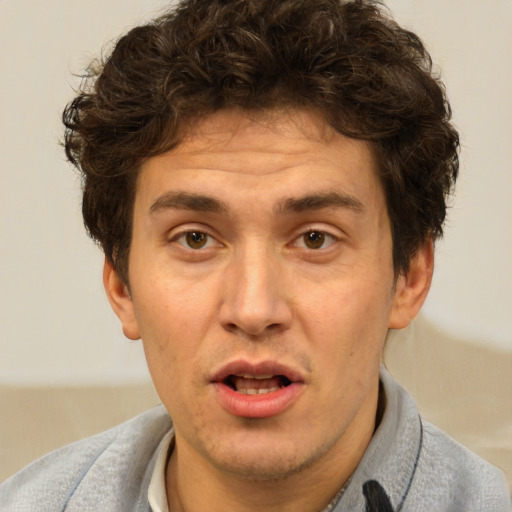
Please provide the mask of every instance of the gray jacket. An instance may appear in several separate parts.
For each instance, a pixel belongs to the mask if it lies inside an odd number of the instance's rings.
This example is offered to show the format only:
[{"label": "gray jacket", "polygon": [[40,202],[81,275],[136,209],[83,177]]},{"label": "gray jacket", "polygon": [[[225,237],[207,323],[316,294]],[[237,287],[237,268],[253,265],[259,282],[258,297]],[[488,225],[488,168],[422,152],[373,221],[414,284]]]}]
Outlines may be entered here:
[{"label": "gray jacket", "polygon": [[[485,512],[510,512],[510,500],[503,474],[499,470],[472,453],[421,418],[410,396],[384,369],[381,378],[386,398],[386,407],[382,420],[348,486],[331,512]],[[147,494],[160,442],[171,427],[171,421],[163,407],[158,407],[106,432],[55,451],[33,463],[0,485],[0,511],[5,512],[100,512],[150,512]]]}]

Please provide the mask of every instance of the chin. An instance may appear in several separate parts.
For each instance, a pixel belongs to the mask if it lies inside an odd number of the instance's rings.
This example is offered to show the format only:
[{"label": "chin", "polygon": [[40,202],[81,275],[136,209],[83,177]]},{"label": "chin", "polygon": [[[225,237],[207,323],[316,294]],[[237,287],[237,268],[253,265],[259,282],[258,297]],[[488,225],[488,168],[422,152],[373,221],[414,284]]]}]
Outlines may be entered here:
[{"label": "chin", "polygon": [[241,480],[264,482],[281,481],[299,473],[304,469],[312,464],[313,461],[305,461],[301,462],[295,459],[291,460],[287,457],[281,458],[274,456],[272,457],[260,457],[259,460],[242,460],[240,459],[232,461],[216,461],[217,469]]},{"label": "chin", "polygon": [[[211,462],[219,471],[242,480],[263,482],[270,481],[283,480],[293,476],[310,467],[327,453],[334,443],[314,448],[309,446],[302,440],[293,442],[291,438],[287,444],[282,442],[276,443],[269,442],[263,443],[251,443],[245,450],[240,450],[240,444],[236,443],[231,444],[227,450],[210,452],[209,457]],[[303,451],[298,451],[296,447],[301,447]]]}]

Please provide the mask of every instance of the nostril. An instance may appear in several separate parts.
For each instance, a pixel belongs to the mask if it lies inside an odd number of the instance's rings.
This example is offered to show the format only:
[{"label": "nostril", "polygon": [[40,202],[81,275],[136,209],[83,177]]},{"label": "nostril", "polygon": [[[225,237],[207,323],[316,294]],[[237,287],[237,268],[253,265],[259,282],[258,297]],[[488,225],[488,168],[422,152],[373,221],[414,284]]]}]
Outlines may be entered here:
[{"label": "nostril", "polygon": [[272,333],[278,333],[286,327],[278,323],[274,323],[267,325],[251,325],[247,323],[240,322],[240,325],[236,323],[232,322],[227,322],[223,324],[223,328],[228,332],[233,333],[242,333],[249,336],[254,337],[266,336]]},{"label": "nostril", "polygon": [[259,293],[230,293],[231,286],[227,286],[226,296],[223,300],[218,314],[219,322],[225,331],[236,334],[242,334],[257,337],[280,333],[291,325],[293,315],[290,302],[279,295],[273,288],[272,283],[266,283],[266,288]]},{"label": "nostril", "polygon": [[224,329],[228,331],[229,332],[236,332],[238,329],[236,324],[234,323],[227,323],[225,324],[224,325]]}]

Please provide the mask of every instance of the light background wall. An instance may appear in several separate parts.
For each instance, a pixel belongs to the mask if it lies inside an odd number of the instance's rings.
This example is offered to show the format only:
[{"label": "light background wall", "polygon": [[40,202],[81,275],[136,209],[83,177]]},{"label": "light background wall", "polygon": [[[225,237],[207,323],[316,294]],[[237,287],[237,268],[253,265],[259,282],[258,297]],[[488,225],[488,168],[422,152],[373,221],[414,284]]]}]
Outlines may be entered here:
[{"label": "light background wall", "polygon": [[[60,113],[79,80],[72,73],[79,73],[110,39],[168,4],[163,0],[0,0],[0,300],[0,383],[25,385],[134,383],[148,379],[140,343],[126,341],[104,295],[101,282],[102,255],[85,235],[80,215],[79,180],[65,160],[58,142],[62,135]],[[512,349],[512,177],[511,166],[512,126],[512,2],[508,0],[390,0],[388,4],[398,21],[422,35],[446,81],[463,146],[461,176],[456,200],[452,204],[444,241],[438,244],[434,284],[424,310],[425,317],[442,329],[469,342]]]}]

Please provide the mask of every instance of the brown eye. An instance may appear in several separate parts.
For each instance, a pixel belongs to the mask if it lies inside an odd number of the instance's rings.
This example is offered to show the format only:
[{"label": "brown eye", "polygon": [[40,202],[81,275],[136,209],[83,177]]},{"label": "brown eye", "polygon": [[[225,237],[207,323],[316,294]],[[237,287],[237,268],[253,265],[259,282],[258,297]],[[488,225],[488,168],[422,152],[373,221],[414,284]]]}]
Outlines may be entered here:
[{"label": "brown eye", "polygon": [[201,249],[207,244],[208,240],[208,235],[204,233],[200,232],[189,232],[185,234],[185,239],[187,246],[193,249]]},{"label": "brown eye", "polygon": [[319,249],[324,245],[325,241],[325,233],[318,231],[311,231],[304,234],[303,238],[305,246],[311,249]]}]

